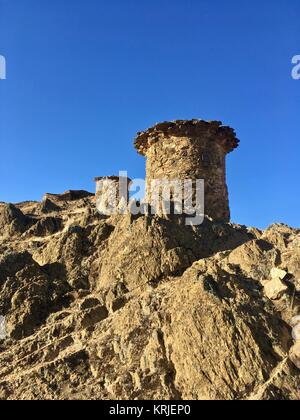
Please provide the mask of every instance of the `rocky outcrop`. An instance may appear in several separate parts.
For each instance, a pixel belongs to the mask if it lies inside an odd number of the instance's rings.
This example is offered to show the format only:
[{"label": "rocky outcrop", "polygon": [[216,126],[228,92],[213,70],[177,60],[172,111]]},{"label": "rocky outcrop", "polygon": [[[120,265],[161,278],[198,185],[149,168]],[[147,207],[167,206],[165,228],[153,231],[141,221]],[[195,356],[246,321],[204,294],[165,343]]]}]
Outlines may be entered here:
[{"label": "rocky outcrop", "polygon": [[43,213],[48,214],[46,213],[58,212],[60,209],[61,208],[50,199],[48,198],[44,198],[40,206],[40,212]]},{"label": "rocky outcrop", "polygon": [[46,200],[59,201],[72,201],[79,200],[85,198],[92,197],[94,194],[88,192],[83,190],[69,190],[61,194],[56,194],[46,193],[44,196],[44,201]]},{"label": "rocky outcrop", "polygon": [[113,283],[121,281],[130,290],[148,283],[157,283],[165,276],[171,276],[180,275],[198,259],[207,257],[219,251],[234,248],[254,237],[245,227],[226,225],[212,222],[207,218],[202,226],[194,227],[185,226],[185,218],[181,216],[165,219],[155,216],[142,216],[133,218],[132,216],[122,216],[116,219],[116,225],[113,233],[110,237],[106,248],[99,262],[98,270],[99,276],[96,284],[101,288],[111,287]]},{"label": "rocky outcrop", "polygon": [[300,385],[299,321],[300,309],[300,231],[284,225],[274,225],[264,231],[228,223],[215,222],[207,217],[201,226],[186,226],[181,215],[164,218],[156,216],[99,216],[95,210],[95,196],[81,194],[78,199],[64,201],[48,197],[57,205],[44,212],[41,203],[28,202],[15,205],[0,205],[0,315],[5,317],[7,336],[0,343],[0,399],[129,399],[298,400]]},{"label": "rocky outcrop", "polygon": [[68,290],[67,283],[57,278],[50,278],[46,269],[39,266],[28,252],[16,253],[11,252],[0,258],[0,313],[6,317],[7,325],[7,333],[13,339],[19,340],[32,334],[46,319],[48,315],[53,309],[58,310],[61,306],[60,300]]}]

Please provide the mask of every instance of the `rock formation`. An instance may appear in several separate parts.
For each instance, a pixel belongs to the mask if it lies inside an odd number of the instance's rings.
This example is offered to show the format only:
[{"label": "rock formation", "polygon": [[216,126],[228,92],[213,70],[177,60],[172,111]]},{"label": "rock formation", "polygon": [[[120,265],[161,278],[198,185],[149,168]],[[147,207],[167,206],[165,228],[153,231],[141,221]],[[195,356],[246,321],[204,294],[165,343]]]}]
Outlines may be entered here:
[{"label": "rock formation", "polygon": [[[42,202],[27,202],[11,205],[0,203],[0,316],[5,317],[6,338],[0,330],[0,399],[165,399],[252,400],[300,400],[300,343],[299,339],[300,291],[300,230],[276,223],[264,231],[206,217],[202,226],[185,226],[184,215],[172,215],[168,219],[153,215],[100,215],[96,209],[96,197],[90,193],[74,192],[70,194],[47,195]],[[222,208],[227,209],[226,195],[223,191]],[[222,153],[233,146],[224,142]],[[223,130],[220,125],[212,125],[213,130]]]}]

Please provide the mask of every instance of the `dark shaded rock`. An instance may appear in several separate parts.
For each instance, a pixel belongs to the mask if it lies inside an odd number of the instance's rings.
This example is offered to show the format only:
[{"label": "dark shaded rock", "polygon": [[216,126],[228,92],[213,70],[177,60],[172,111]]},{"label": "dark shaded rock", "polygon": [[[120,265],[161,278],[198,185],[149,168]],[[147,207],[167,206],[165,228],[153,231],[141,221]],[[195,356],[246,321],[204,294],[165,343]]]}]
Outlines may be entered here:
[{"label": "dark shaded rock", "polygon": [[36,263],[27,251],[22,253],[12,253],[0,258],[0,313],[7,318],[7,331],[9,336],[14,339],[19,340],[32,334],[45,320],[55,306],[57,306],[59,299],[67,290],[63,282],[56,283],[55,279],[50,278],[45,270]]},{"label": "dark shaded rock", "polygon": [[2,234],[13,235],[11,234],[23,233],[32,223],[31,219],[23,214],[21,210],[16,207],[12,204],[5,204],[0,207],[0,230]]},{"label": "dark shaded rock", "polygon": [[62,209],[50,199],[49,198],[45,198],[42,202],[40,206],[40,209],[41,213],[47,213],[58,212]]},{"label": "dark shaded rock", "polygon": [[79,200],[85,198],[94,196],[94,194],[87,191],[81,190],[69,190],[61,194],[54,194],[46,193],[44,197],[44,199],[48,199],[56,201],[72,201]]}]

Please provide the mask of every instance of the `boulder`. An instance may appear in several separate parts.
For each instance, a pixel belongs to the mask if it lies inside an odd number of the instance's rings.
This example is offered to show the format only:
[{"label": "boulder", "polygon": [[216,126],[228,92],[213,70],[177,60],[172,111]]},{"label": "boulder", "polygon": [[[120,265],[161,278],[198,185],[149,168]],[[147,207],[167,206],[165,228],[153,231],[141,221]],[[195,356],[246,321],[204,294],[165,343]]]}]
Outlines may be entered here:
[{"label": "boulder", "polygon": [[267,282],[264,286],[265,293],[268,298],[272,300],[276,300],[281,298],[286,291],[287,293],[288,287],[280,278],[276,278]]}]

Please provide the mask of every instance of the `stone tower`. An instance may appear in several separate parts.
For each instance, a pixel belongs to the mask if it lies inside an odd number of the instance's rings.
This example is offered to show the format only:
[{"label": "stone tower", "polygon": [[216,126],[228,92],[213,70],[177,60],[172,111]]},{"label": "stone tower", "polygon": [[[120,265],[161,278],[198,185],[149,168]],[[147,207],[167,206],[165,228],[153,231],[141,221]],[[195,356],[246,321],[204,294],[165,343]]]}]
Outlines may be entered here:
[{"label": "stone tower", "polygon": [[107,176],[103,177],[95,177],[96,187],[96,195],[97,209],[101,214],[109,216],[119,211],[125,211],[126,209],[129,197],[129,191],[128,189],[131,181],[128,177],[112,176]]},{"label": "stone tower", "polygon": [[205,214],[215,220],[230,221],[230,213],[227,187],[226,182],[226,155],[237,147],[239,143],[234,130],[217,121],[189,120],[180,120],[172,122],[166,122],[158,124],[146,131],[138,133],[135,142],[135,146],[139,153],[147,157],[146,172],[146,195],[149,200],[150,182],[155,179],[183,180],[188,179],[194,180],[199,179],[205,179]]}]

